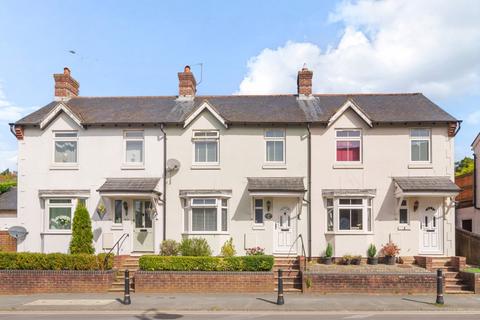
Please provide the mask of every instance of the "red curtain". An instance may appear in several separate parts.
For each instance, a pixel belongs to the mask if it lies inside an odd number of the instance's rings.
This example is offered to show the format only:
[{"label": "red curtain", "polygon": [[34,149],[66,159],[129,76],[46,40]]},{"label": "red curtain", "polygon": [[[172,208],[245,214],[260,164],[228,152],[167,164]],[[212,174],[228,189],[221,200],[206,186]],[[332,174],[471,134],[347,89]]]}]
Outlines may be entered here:
[{"label": "red curtain", "polygon": [[337,152],[336,157],[337,161],[360,161],[360,142],[358,141],[337,141]]}]

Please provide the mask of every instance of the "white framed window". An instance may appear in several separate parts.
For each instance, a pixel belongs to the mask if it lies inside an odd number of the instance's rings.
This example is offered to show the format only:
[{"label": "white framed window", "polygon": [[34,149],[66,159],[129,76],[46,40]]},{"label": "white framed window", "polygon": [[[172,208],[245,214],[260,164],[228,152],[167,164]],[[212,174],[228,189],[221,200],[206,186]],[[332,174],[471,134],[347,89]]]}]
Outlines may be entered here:
[{"label": "white framed window", "polygon": [[326,218],[326,232],[341,233],[346,232],[361,233],[372,232],[373,228],[373,199],[369,197],[362,198],[352,197],[346,198],[326,198],[326,209],[327,213]]},{"label": "white framed window", "polygon": [[335,131],[336,139],[335,149],[336,155],[336,162],[345,163],[361,163],[362,159],[362,134],[361,130],[357,129],[339,129]]},{"label": "white framed window", "polygon": [[56,198],[46,199],[46,228],[48,231],[52,231],[67,232],[71,231],[72,226],[73,214],[73,203],[72,199]]},{"label": "white framed window", "polygon": [[128,165],[133,166],[143,166],[144,162],[144,155],[145,151],[144,142],[144,131],[140,130],[125,130],[124,133],[124,164],[128,166]]},{"label": "white framed window", "polygon": [[78,163],[78,131],[54,131],[54,163],[57,165],[73,165]]},{"label": "white framed window", "polygon": [[416,128],[410,130],[410,158],[411,162],[418,162],[429,163],[431,160],[431,130],[424,128]]},{"label": "white framed window", "polygon": [[224,233],[228,232],[228,200],[223,198],[192,198],[185,201],[184,231],[187,233],[197,233],[202,234],[207,233]]},{"label": "white framed window", "polygon": [[202,130],[200,131],[193,131],[193,138],[192,136],[193,144],[193,163],[196,165],[219,165],[219,131],[210,131]]},{"label": "white framed window", "polygon": [[399,211],[399,223],[403,225],[408,225],[410,222],[409,218],[408,201],[406,200],[402,200]]},{"label": "white framed window", "polygon": [[254,223],[257,225],[263,225],[264,223],[264,199],[260,198],[254,198]]},{"label": "white framed window", "polygon": [[284,129],[267,129],[264,134],[266,155],[265,153],[265,162],[268,164],[285,164],[286,148],[285,143],[286,135]]}]

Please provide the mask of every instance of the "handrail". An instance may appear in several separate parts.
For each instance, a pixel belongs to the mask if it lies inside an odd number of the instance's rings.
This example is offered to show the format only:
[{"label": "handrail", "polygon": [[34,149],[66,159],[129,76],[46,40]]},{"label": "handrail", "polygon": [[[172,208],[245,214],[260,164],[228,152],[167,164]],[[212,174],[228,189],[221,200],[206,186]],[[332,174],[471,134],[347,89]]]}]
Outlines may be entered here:
[{"label": "handrail", "polygon": [[[306,256],[306,252],[305,248],[302,234],[299,234],[296,238],[295,240],[290,247],[289,251],[287,255],[287,259],[290,258],[291,254],[291,251],[294,245],[297,243],[298,239],[302,240],[301,241],[302,249],[302,253],[305,258]],[[306,264],[304,264],[304,271],[306,271]],[[288,270],[291,270],[291,266],[290,266]]]},{"label": "handrail", "polygon": [[[116,246],[117,248],[117,256],[119,255],[120,249],[125,239],[129,237],[129,233],[124,233],[117,241],[112,247],[106,255],[104,259],[104,264],[103,262],[104,268],[105,270],[107,266],[107,262],[108,258],[115,248]],[[121,240],[123,242],[120,244]]]}]

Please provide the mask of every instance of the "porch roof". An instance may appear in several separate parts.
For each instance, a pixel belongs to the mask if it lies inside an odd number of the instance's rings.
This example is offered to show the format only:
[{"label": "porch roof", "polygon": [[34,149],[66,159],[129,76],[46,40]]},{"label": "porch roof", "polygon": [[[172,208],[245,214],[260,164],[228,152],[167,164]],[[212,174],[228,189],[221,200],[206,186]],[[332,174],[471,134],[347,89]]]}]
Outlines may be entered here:
[{"label": "porch roof", "polygon": [[41,189],[39,190],[38,191],[38,196],[41,198],[64,197],[84,198],[88,198],[90,195],[90,190],[88,189]]},{"label": "porch roof", "polygon": [[161,178],[107,178],[106,181],[97,191],[101,193],[149,193],[162,194],[156,188]]},{"label": "porch roof", "polygon": [[375,197],[376,193],[376,189],[323,189],[322,192],[323,197],[336,197],[347,196],[368,197]]},{"label": "porch roof", "polygon": [[233,190],[221,189],[185,189],[179,191],[179,195],[181,198],[196,197],[217,197],[215,196],[222,197],[231,197],[232,191]]},{"label": "porch roof", "polygon": [[248,192],[270,192],[303,193],[306,191],[303,181],[303,177],[248,177]]},{"label": "porch roof", "polygon": [[392,177],[393,180],[402,193],[426,193],[433,194],[437,193],[441,194],[450,193],[455,194],[459,192],[460,188],[447,176],[419,176],[417,177]]},{"label": "porch roof", "polygon": [[5,211],[16,211],[17,209],[17,187],[12,187],[11,189],[0,195],[0,212]]}]

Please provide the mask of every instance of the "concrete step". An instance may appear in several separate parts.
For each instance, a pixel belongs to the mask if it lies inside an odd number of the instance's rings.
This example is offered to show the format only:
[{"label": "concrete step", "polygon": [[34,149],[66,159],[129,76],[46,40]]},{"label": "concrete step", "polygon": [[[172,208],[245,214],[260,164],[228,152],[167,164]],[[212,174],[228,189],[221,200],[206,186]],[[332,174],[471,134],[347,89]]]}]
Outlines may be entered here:
[{"label": "concrete step", "polygon": [[445,290],[446,292],[464,290],[469,290],[469,285],[463,284],[446,284],[445,286]]},{"label": "concrete step", "polygon": [[[302,289],[300,288],[284,288],[283,290],[284,292],[293,293],[301,293],[302,291]],[[278,291],[277,288],[273,291],[276,292]]]}]

